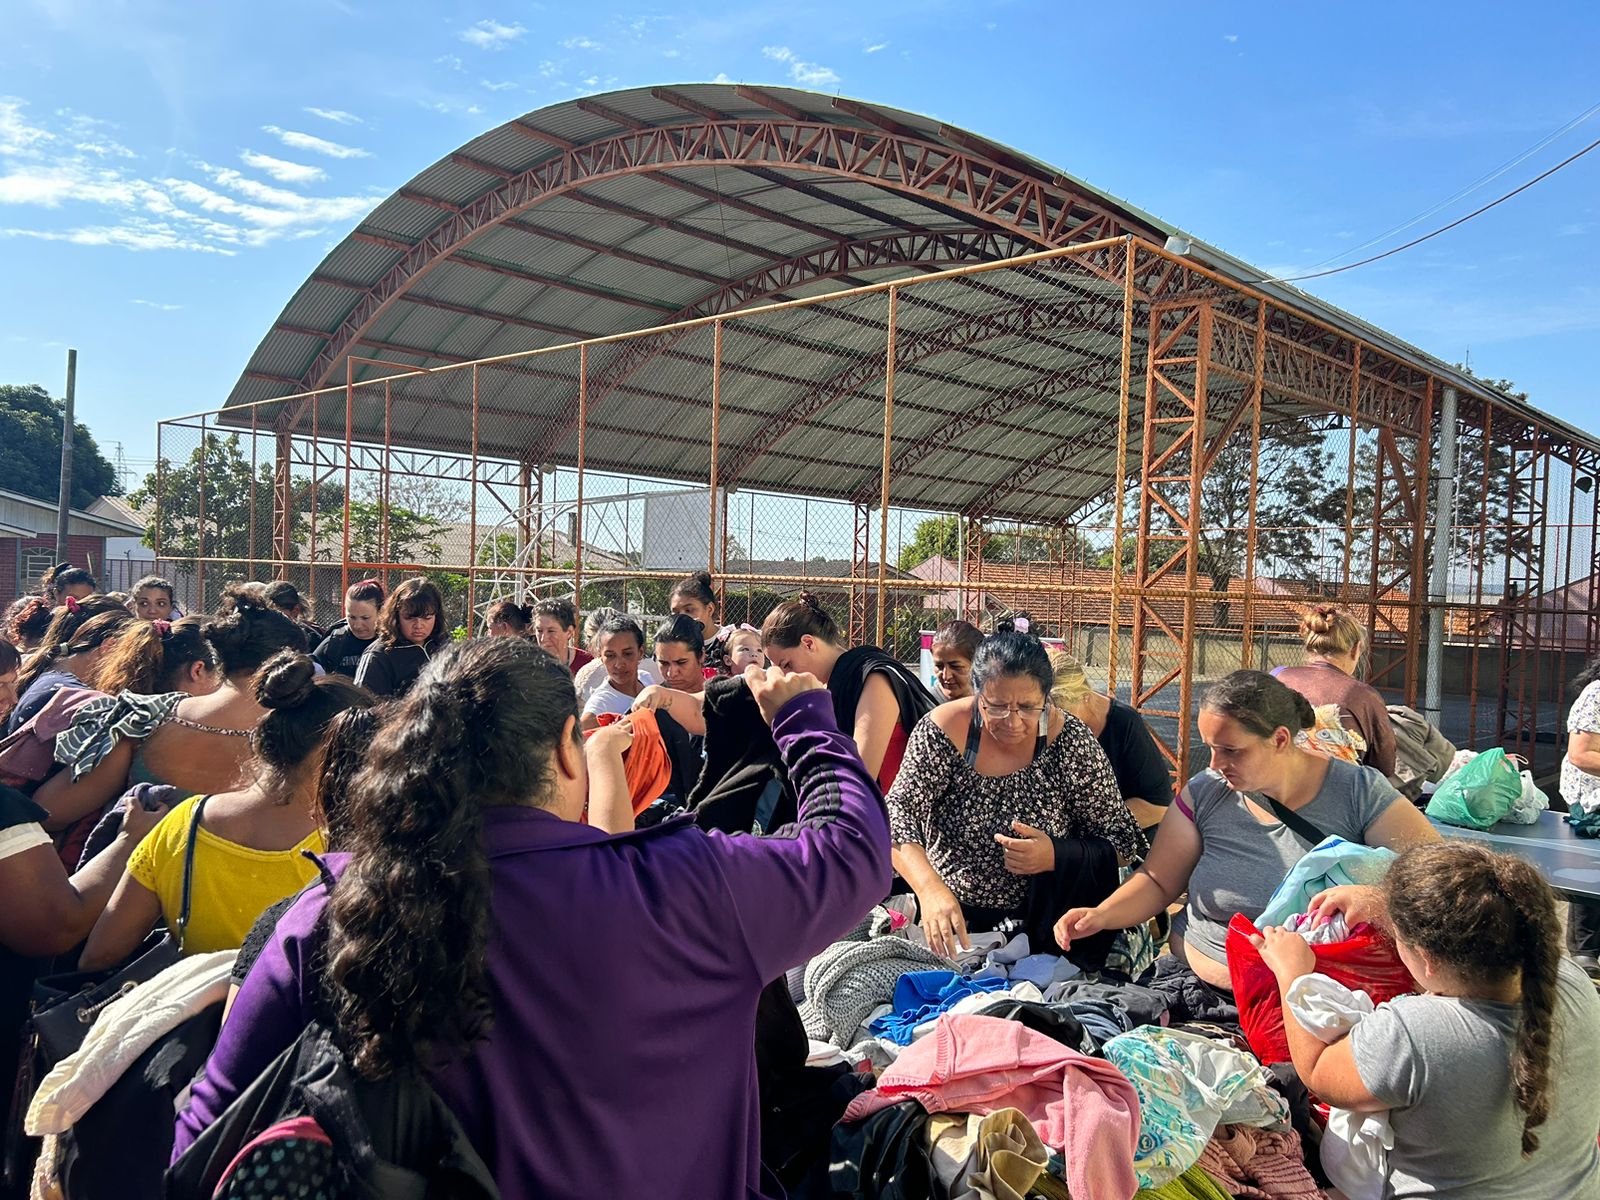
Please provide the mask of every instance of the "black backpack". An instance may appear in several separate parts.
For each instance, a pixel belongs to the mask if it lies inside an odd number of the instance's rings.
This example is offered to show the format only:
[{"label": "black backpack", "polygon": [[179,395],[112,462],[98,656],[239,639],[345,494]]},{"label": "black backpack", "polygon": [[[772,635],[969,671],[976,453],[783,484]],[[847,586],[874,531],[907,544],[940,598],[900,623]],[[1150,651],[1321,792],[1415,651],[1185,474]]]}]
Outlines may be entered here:
[{"label": "black backpack", "polygon": [[328,1028],[315,1021],[192,1144],[166,1173],[164,1196],[169,1200],[205,1200],[288,1195],[379,1196],[392,1200],[499,1200],[499,1190],[453,1114],[419,1071],[400,1072],[376,1083],[362,1078],[349,1065]]}]

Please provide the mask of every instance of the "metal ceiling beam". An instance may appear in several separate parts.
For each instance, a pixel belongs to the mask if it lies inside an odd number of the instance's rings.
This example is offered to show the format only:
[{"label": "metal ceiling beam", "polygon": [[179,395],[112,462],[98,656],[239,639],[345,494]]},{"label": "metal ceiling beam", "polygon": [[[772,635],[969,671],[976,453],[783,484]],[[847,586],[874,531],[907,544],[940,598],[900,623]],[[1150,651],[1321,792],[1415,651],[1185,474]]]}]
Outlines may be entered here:
[{"label": "metal ceiling beam", "polygon": [[651,128],[647,123],[622,113],[596,100],[584,98],[576,101],[574,106],[585,112],[637,132],[641,132]]},{"label": "metal ceiling beam", "polygon": [[403,302],[469,317],[481,318],[499,323],[546,333],[572,341],[581,341],[598,335],[593,331],[587,331],[523,317],[442,300],[416,292],[408,292],[403,297]]},{"label": "metal ceiling beam", "polygon": [[546,275],[498,262],[474,254],[458,251],[442,261],[458,263],[476,269],[592,298],[614,302],[662,314],[674,311],[672,304],[618,292],[614,290],[581,283],[568,278]]},{"label": "metal ceiling beam", "polygon": [[[867,270],[916,266],[926,270],[1000,258],[1004,235],[996,231],[975,230],[958,233],[898,233],[831,245],[767,266],[702,297],[679,310],[665,325],[730,311],[758,301],[779,299],[795,287]],[[655,337],[642,336],[628,341],[614,363],[589,383],[589,405],[596,405],[642,367],[689,335],[680,331]],[[559,435],[564,438],[575,427],[574,423]]]},{"label": "metal ceiling beam", "polygon": [[837,239],[839,231],[825,228],[730,195],[726,195],[701,185],[667,175],[661,175],[658,181],[664,185],[697,197],[714,205],[718,205],[751,215],[761,220],[789,227],[825,242]]},{"label": "metal ceiling beam", "polygon": [[735,88],[736,94],[749,101],[789,119],[799,121],[815,119],[814,115],[807,113],[761,89],[749,86],[741,85]]},{"label": "metal ceiling beam", "polygon": [[665,87],[651,88],[651,96],[660,101],[671,105],[691,114],[711,120],[728,120],[727,114],[684,95],[676,90]]},{"label": "metal ceiling beam", "polygon": [[761,258],[770,257],[770,249],[707,230],[702,230],[671,218],[664,217],[576,190],[570,193],[569,198],[613,214],[628,217],[657,228],[720,246],[726,249]]},{"label": "metal ceiling beam", "polygon": [[702,282],[719,285],[724,281],[723,277],[689,267],[629,251],[624,248],[594,241],[565,231],[553,231],[524,220],[518,219],[505,222],[508,227],[550,240],[577,246],[601,255],[659,271],[696,279]]},{"label": "metal ceiling beam", "polygon": [[[896,343],[895,366],[897,371],[938,355],[963,350],[972,345],[996,338],[1029,335],[1035,330],[1080,325],[1105,318],[1113,309],[1120,319],[1121,299],[1096,297],[1055,304],[1021,303],[1010,310],[975,316],[924,334],[901,334]],[[782,417],[763,427],[752,440],[733,448],[718,472],[723,486],[733,487],[746,470],[786,435],[837,402],[885,376],[887,365],[882,355],[871,355],[813,386],[805,395],[789,405]]]},{"label": "metal ceiling beam", "polygon": [[1055,181],[1023,176],[1009,167],[934,141],[847,127],[823,120],[702,120],[619,133],[555,156],[504,182],[452,215],[409,250],[360,299],[304,377],[313,386],[326,381],[355,338],[433,267],[460,251],[479,235],[540,203],[572,194],[598,180],[698,169],[710,164],[755,165],[855,179],[906,195],[933,195],[975,220],[1007,230],[1043,246],[1068,245],[1090,224],[1098,235],[1127,230],[1129,224],[1084,189],[1063,189]]}]

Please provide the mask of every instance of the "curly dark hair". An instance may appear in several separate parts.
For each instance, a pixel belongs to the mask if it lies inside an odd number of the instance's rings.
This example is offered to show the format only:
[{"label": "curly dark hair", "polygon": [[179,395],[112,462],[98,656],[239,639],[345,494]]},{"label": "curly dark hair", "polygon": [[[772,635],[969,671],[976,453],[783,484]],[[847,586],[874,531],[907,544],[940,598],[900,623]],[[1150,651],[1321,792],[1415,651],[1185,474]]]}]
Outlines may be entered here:
[{"label": "curly dark hair", "polygon": [[5,632],[13,642],[23,649],[29,649],[41,643],[53,618],[51,606],[40,596],[27,596],[14,601],[7,611]]},{"label": "curly dark hair", "polygon": [[404,581],[394,589],[383,604],[378,621],[378,640],[385,649],[409,644],[399,624],[402,617],[412,618],[432,613],[436,618],[432,632],[423,644],[430,654],[449,641],[449,631],[446,624],[442,594],[431,580],[419,576]]},{"label": "curly dark hair", "polygon": [[483,1035],[492,1019],[485,962],[490,922],[490,869],[481,841],[483,811],[492,806],[548,802],[554,790],[553,752],[563,735],[578,743],[576,697],[569,672],[529,640],[497,637],[454,644],[426,665],[412,690],[387,713],[348,798],[345,844],[351,859],[329,899],[326,992],[344,1047],[357,1072],[374,1079],[432,1060],[432,1048],[463,1049]]},{"label": "curly dark hair", "polygon": [[323,766],[316,788],[314,803],[330,851],[343,851],[348,821],[348,799],[355,779],[365,761],[366,752],[380,728],[382,711],[379,707],[355,706],[336,713],[328,723],[323,744]]},{"label": "curly dark hair", "polygon": [[1551,1114],[1550,1069],[1554,1050],[1557,977],[1564,947],[1555,894],[1534,867],[1522,859],[1473,844],[1453,841],[1415,846],[1401,853],[1383,882],[1390,923],[1397,939],[1447,965],[1472,985],[1496,985],[1520,975],[1522,1013],[1510,1061],[1515,1103],[1524,1116],[1521,1146],[1524,1158],[1539,1148],[1537,1129]]},{"label": "curly dark hair", "polygon": [[33,682],[64,658],[94,648],[119,633],[133,618],[122,604],[104,595],[91,595],[55,610],[37,652],[24,663],[17,682],[18,695],[24,693]]},{"label": "curly dark hair", "polygon": [[254,672],[282,649],[309,650],[304,628],[274,608],[249,585],[229,585],[218,609],[218,616],[209,620],[204,627],[206,637],[214,648],[223,673],[231,678]]}]

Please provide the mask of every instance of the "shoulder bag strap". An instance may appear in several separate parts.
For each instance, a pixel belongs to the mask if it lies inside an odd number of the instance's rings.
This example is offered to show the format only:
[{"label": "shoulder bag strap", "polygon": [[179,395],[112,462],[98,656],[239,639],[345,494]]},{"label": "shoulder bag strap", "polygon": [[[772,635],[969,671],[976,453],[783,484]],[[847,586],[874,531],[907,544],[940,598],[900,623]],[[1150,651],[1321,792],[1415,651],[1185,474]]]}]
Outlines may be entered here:
[{"label": "shoulder bag strap", "polygon": [[1258,803],[1264,803],[1279,821],[1302,839],[1314,847],[1326,839],[1327,835],[1315,825],[1303,816],[1287,807],[1275,799],[1258,792],[1251,792],[1249,796]]},{"label": "shoulder bag strap", "polygon": [[194,862],[196,851],[197,835],[203,811],[209,796],[201,796],[196,802],[190,820],[186,839],[180,911],[176,922],[177,936],[180,952],[182,951],[191,913]]},{"label": "shoulder bag strap", "polygon": [[982,726],[978,699],[974,695],[972,714],[964,757],[967,766],[975,770],[982,730]]}]

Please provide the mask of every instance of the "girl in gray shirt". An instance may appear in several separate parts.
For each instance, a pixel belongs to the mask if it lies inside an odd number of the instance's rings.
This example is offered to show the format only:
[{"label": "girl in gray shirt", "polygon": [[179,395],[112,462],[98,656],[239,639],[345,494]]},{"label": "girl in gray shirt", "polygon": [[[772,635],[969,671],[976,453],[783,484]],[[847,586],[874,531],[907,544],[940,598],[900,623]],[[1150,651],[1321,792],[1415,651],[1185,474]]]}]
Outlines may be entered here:
[{"label": "girl in gray shirt", "polygon": [[[1383,1003],[1344,1038],[1325,1047],[1286,1011],[1286,1030],[1295,1067],[1309,1089],[1330,1105],[1363,1113],[1388,1109],[1395,1140],[1389,1158],[1388,1196],[1470,1200],[1600,1200],[1600,1110],[1594,1103],[1594,1080],[1600,1076],[1600,998],[1582,971],[1564,957],[1555,896],[1531,864],[1472,843],[1453,842],[1408,850],[1397,859],[1382,888],[1335,888],[1312,901],[1319,918],[1337,912],[1386,925],[1423,993]],[[1294,980],[1316,969],[1311,949],[1299,934],[1267,929],[1261,950],[1285,994]]]}]

